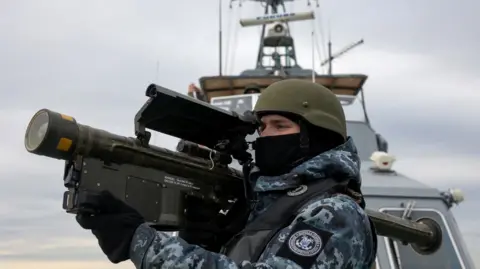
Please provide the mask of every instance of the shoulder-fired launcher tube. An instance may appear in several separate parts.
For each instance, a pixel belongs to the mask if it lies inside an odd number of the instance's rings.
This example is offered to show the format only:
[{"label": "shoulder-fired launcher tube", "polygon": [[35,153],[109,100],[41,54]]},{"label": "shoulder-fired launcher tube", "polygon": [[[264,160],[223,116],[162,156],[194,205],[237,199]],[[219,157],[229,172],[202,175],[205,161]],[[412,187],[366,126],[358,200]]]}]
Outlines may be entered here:
[{"label": "shoulder-fired launcher tube", "polygon": [[[206,184],[213,185],[228,182],[234,185],[243,186],[243,176],[240,171],[223,166],[212,166],[212,161],[200,158],[192,157],[185,154],[150,145],[146,146],[141,144],[139,140],[114,134],[77,123],[74,118],[46,109],[42,109],[35,114],[28,126],[25,137],[25,148],[31,153],[56,159],[71,160],[77,155],[93,158],[97,158],[107,163],[128,164],[157,169],[176,176],[199,179]],[[440,246],[442,239],[441,230],[436,222],[430,219],[421,219],[415,222],[407,220],[388,214],[367,209],[367,213],[375,225],[379,235],[389,237],[412,244],[425,252],[434,251]]]},{"label": "shoulder-fired launcher tube", "polygon": [[433,252],[439,248],[442,240],[442,232],[440,227],[434,220],[426,218],[415,221],[412,221],[395,216],[370,209],[365,209],[368,215],[375,225],[378,235],[384,236],[411,244],[420,250],[425,253]]},{"label": "shoulder-fired launcher tube", "polygon": [[56,159],[71,160],[77,155],[100,159],[107,163],[124,164],[129,164],[158,169],[170,174],[190,178],[201,178],[205,181],[242,181],[242,173],[231,168],[214,166],[212,161],[189,156],[185,154],[150,145],[146,146],[142,145],[138,139],[129,137],[120,136],[103,130],[90,127],[86,125],[78,124],[74,118],[46,109],[42,109],[35,114],[28,126],[25,137],[25,148],[31,153]]}]

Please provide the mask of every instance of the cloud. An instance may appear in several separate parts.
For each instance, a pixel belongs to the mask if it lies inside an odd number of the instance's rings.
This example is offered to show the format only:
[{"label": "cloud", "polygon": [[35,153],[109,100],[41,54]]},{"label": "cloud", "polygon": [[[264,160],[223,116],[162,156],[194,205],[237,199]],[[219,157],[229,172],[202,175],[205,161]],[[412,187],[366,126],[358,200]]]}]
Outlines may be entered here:
[{"label": "cloud", "polygon": [[[133,136],[133,117],[145,100],[144,91],[151,81],[184,93],[189,83],[201,77],[217,74],[217,2],[183,1],[170,5],[156,1],[84,1],[80,3],[52,0],[47,4],[36,1],[0,1],[0,24],[1,44],[0,79],[2,86],[0,93],[0,147],[4,154],[0,155],[0,196],[0,261],[0,268],[122,268],[131,268],[132,264],[111,265],[104,257],[91,234],[79,228],[74,219],[61,209],[63,162],[28,154],[23,146],[25,128],[32,115],[40,108],[47,108],[74,116],[80,123],[126,136]],[[480,127],[472,121],[480,116],[477,104],[480,103],[477,48],[480,44],[473,27],[478,24],[474,1],[453,4],[442,0],[433,5],[411,1],[391,3],[347,1],[340,4],[334,1],[322,1],[322,16],[316,20],[318,29],[320,21],[330,26],[335,51],[360,38],[365,38],[365,44],[334,61],[333,71],[343,73],[363,73],[369,75],[365,90],[372,126],[389,140],[391,152],[397,156],[396,169],[431,186],[443,189],[458,186],[466,190],[466,201],[453,211],[474,257],[480,252],[475,242],[478,219],[471,214],[480,202],[477,197],[478,183],[477,171]],[[228,51],[237,54],[229,62],[231,73],[254,67],[259,33],[259,28],[240,29],[236,41],[241,43]],[[311,68],[310,28],[294,22],[291,29],[296,38],[297,53],[302,67]],[[224,13],[234,18],[258,15],[262,10],[246,2],[243,7]],[[177,139],[156,133],[153,140],[155,144],[172,149]],[[295,6],[295,12],[307,9],[304,2]],[[226,23],[224,30],[227,37],[233,30]]]},{"label": "cloud", "polygon": [[[321,1],[321,20],[326,33],[330,33],[333,40],[334,52],[351,42],[361,38],[365,39],[365,46],[371,47],[376,50],[387,51],[398,54],[408,54],[429,55],[436,58],[440,66],[448,67],[449,71],[454,72],[459,69],[473,77],[478,70],[478,56],[473,52],[480,42],[478,35],[474,35],[478,19],[475,14],[480,7],[479,3],[475,1],[464,1],[458,4],[445,0],[436,1],[434,6],[427,2],[409,1],[395,2],[361,1],[347,0],[340,3],[333,1]],[[381,59],[387,69],[397,62],[389,62]],[[295,31],[300,31],[301,26],[294,27]],[[350,56],[344,55],[341,60]]]}]

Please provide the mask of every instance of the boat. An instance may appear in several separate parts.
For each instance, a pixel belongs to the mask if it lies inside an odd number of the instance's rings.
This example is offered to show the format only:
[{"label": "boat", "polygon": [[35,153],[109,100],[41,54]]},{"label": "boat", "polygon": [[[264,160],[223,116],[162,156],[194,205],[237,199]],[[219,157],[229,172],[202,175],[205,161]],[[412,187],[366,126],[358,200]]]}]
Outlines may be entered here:
[{"label": "boat", "polygon": [[[296,56],[294,37],[289,28],[290,23],[301,23],[315,18],[315,11],[297,12],[293,13],[286,10],[285,3],[296,0],[251,0],[239,2],[261,5],[265,12],[251,18],[243,18],[239,22],[242,27],[262,27],[258,54],[254,68],[245,70],[236,75],[222,74],[221,43],[222,30],[220,26],[220,70],[219,74],[199,78],[199,86],[190,85],[189,91],[190,95],[221,108],[239,113],[252,109],[262,90],[274,82],[289,78],[294,78],[312,81],[328,88],[337,95],[346,111],[353,106],[360,106],[364,119],[347,120],[348,135],[352,137],[357,147],[362,163],[362,191],[365,197],[370,215],[374,217],[376,212],[383,212],[406,220],[417,221],[433,220],[441,231],[441,243],[433,249],[427,249],[403,242],[393,237],[379,235],[377,256],[374,268],[381,269],[404,269],[433,268],[470,269],[475,267],[451,210],[465,199],[460,189],[439,190],[418,180],[406,176],[394,169],[395,156],[389,153],[387,140],[374,129],[369,119],[365,102],[365,85],[369,76],[365,74],[338,74],[332,72],[332,61],[362,43],[362,39],[336,54],[332,54],[330,40],[328,44],[328,58],[321,63],[329,65],[327,74],[318,74],[313,65],[311,69],[301,66]],[[388,234],[388,227],[376,227]]]}]

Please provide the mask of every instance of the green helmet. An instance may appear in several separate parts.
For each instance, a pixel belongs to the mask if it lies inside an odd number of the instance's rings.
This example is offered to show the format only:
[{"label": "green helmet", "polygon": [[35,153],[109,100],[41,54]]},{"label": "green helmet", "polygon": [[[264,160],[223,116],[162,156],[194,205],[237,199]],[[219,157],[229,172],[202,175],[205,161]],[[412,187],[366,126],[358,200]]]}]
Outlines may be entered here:
[{"label": "green helmet", "polygon": [[297,79],[287,79],[273,83],[266,88],[264,90],[256,103],[254,110],[255,114],[282,112],[292,113],[301,117],[312,125],[336,132],[346,138],[346,120],[342,105],[336,96],[327,88],[321,85],[309,81]]}]

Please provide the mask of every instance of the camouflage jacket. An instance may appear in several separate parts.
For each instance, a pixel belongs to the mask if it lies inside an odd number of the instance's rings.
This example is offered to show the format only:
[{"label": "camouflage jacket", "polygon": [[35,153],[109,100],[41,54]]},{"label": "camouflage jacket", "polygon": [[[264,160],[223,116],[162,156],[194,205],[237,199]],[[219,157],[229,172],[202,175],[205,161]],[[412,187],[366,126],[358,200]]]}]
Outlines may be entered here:
[{"label": "camouflage jacket", "polygon": [[[313,263],[309,268],[354,268],[363,269],[370,268],[375,260],[376,250],[374,246],[372,233],[367,215],[353,199],[343,194],[336,194],[332,196],[323,195],[313,199],[304,206],[291,224],[279,232],[277,236],[272,239],[257,262],[244,261],[240,264],[236,264],[233,260],[222,254],[210,252],[196,245],[190,245],[182,239],[165,233],[156,231],[144,224],[139,227],[133,237],[131,245],[130,256],[137,269],[170,268],[178,268],[233,269],[237,268],[288,269],[298,269],[302,268],[295,259],[290,259],[285,255],[280,255],[279,251],[288,246],[290,231],[295,230],[297,225],[305,225],[313,230],[327,233],[331,236],[322,242],[321,251],[315,255]],[[361,178],[359,172],[360,163],[353,142],[350,137],[347,142],[337,148],[319,155],[293,169],[291,173],[276,177],[258,177],[255,181],[254,190],[257,194],[259,202],[250,216],[250,221],[269,208],[270,204],[284,194],[281,190],[287,191],[298,187],[300,183],[291,175],[299,173],[310,180],[321,180],[327,177],[347,177],[361,185]]]}]

